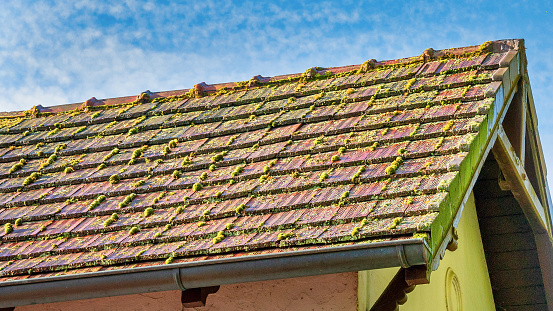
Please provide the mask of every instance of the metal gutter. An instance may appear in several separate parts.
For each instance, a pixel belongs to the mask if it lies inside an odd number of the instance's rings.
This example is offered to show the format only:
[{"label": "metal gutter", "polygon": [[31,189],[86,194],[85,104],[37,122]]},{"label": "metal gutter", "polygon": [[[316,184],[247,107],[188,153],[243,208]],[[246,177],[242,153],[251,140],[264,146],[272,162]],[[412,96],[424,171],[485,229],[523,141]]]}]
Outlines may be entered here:
[{"label": "metal gutter", "polygon": [[190,262],[121,270],[117,271],[104,271],[80,274],[3,282],[0,288],[0,308],[75,300],[87,299],[161,291],[178,290],[219,285],[298,277],[394,267],[407,267],[427,264],[429,259],[429,248],[422,238],[404,240],[390,241],[286,252]]}]

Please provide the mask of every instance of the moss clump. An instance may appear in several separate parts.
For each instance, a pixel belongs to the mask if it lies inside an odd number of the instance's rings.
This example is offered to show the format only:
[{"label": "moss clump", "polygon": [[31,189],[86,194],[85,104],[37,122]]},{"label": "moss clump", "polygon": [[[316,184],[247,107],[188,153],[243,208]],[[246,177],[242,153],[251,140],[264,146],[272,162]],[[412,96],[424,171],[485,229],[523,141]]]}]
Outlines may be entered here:
[{"label": "moss clump", "polygon": [[171,152],[171,148],[169,146],[165,146],[164,149],[163,154],[166,155],[170,154]]},{"label": "moss clump", "polygon": [[47,133],[47,137],[52,136],[60,132],[60,128],[56,128],[58,127],[55,128],[49,132]]},{"label": "moss clump", "polygon": [[200,180],[203,181],[207,179],[208,177],[208,176],[207,172],[203,172],[199,177]]},{"label": "moss clump", "polygon": [[260,183],[264,183],[269,177],[269,176],[265,174],[265,175],[260,176],[259,181]]},{"label": "moss clump", "polygon": [[195,191],[200,191],[203,187],[201,183],[195,183],[192,188],[194,192]]},{"label": "moss clump", "polygon": [[218,153],[211,157],[211,161],[214,163],[218,162],[222,160],[223,160],[223,159],[226,154],[226,152],[225,151]]},{"label": "moss clump", "polygon": [[73,172],[74,172],[74,171],[73,167],[69,166],[70,167],[66,167],[64,171],[65,174],[69,174]]},{"label": "moss clump", "polygon": [[454,121],[453,120],[449,120],[442,129],[442,132],[446,132],[450,130],[453,126],[454,125]]},{"label": "moss clump", "polygon": [[48,159],[44,162],[40,164],[39,169],[40,170],[53,164],[57,159],[57,154],[55,153],[51,155],[50,155]]},{"label": "moss clump", "polygon": [[177,179],[181,177],[181,172],[178,170],[174,170],[172,174],[172,177],[175,179]]},{"label": "moss clump", "polygon": [[225,230],[230,230],[234,228],[234,224],[233,223],[229,223],[225,225]]},{"label": "moss clump", "polygon": [[295,236],[293,233],[279,233],[277,237],[277,238],[279,241],[288,239]]},{"label": "moss clump", "polygon": [[142,156],[144,152],[147,148],[147,146],[143,146],[134,150],[131,156],[131,160],[137,159],[138,158]]},{"label": "moss clump", "polygon": [[233,172],[231,173],[231,177],[235,177],[239,175],[243,172],[244,168],[245,165],[239,165],[241,166],[237,166]]},{"label": "moss clump", "polygon": [[340,199],[343,200],[347,199],[349,196],[350,192],[348,191],[344,191],[342,194]]},{"label": "moss clump", "polygon": [[102,202],[106,200],[106,196],[104,195],[99,195],[96,199],[89,204],[88,209],[88,210],[92,210],[94,209],[102,203]]},{"label": "moss clump", "polygon": [[118,148],[114,148],[110,153],[105,156],[104,155],[103,162],[104,162],[109,160],[110,158],[119,153],[120,150]]},{"label": "moss clump", "polygon": [[169,257],[165,260],[165,264],[169,264],[173,263],[174,259],[174,258],[175,257],[171,256]]},{"label": "moss clump", "polygon": [[168,143],[168,147],[171,148],[176,148],[176,147],[178,143],[178,139],[174,139],[172,140]]},{"label": "moss clump", "polygon": [[106,164],[102,163],[99,165],[98,164],[97,170],[101,170],[107,167]]},{"label": "moss clump", "polygon": [[246,207],[246,205],[242,203],[242,204],[239,205],[235,210],[236,213],[238,214],[242,214],[244,211]]},{"label": "moss clump", "polygon": [[186,166],[191,164],[193,162],[191,161],[189,156],[185,156],[183,159],[182,163],[181,161],[181,166]]},{"label": "moss clump", "polygon": [[388,228],[390,230],[396,229],[396,228],[402,221],[402,217],[398,217],[394,219],[392,223]]},{"label": "moss clump", "polygon": [[153,199],[152,203],[155,204],[156,204],[165,196],[165,192],[161,192],[157,197]]},{"label": "moss clump", "polygon": [[179,206],[175,211],[176,214],[181,214],[184,210],[182,206]]},{"label": "moss clump", "polygon": [[219,231],[221,232],[218,232],[217,236],[213,238],[212,242],[214,243],[212,244],[216,244],[219,243],[223,241],[225,237],[225,235],[224,231]]},{"label": "moss clump", "polygon": [[118,204],[119,208],[122,208],[127,207],[136,196],[136,194],[134,193],[130,193],[132,194],[127,195],[123,201]]},{"label": "moss clump", "polygon": [[130,130],[129,128],[129,132],[128,130],[127,136],[130,136],[138,133],[138,128],[131,128]]},{"label": "moss clump", "polygon": [[403,160],[401,157],[397,157],[385,170],[385,173],[388,175],[396,174],[395,173],[399,167],[403,162]]},{"label": "moss clump", "polygon": [[110,184],[114,185],[115,184],[119,183],[120,182],[120,178],[119,175],[115,174],[113,175],[111,175],[109,179]]},{"label": "moss clump", "polygon": [[374,151],[378,146],[378,143],[376,142],[374,142],[369,148],[370,151]]},{"label": "moss clump", "polygon": [[434,149],[435,150],[440,149],[442,146],[444,141],[444,137],[440,137],[437,143],[435,144]]},{"label": "moss clump", "polygon": [[132,187],[137,188],[143,186],[145,184],[145,180],[141,180],[134,182],[132,185]]},{"label": "moss clump", "polygon": [[423,233],[417,232],[413,234],[413,238],[418,239],[425,239],[429,238],[429,235],[427,233]]},{"label": "moss clump", "polygon": [[27,162],[23,157],[20,161],[15,164],[9,169],[8,173],[11,174],[21,169]]},{"label": "moss clump", "polygon": [[40,178],[41,176],[41,174],[37,172],[34,172],[24,180],[22,185],[25,186],[26,186],[34,182]]},{"label": "moss clump", "polygon": [[68,146],[64,143],[61,144],[58,145],[58,147],[57,145],[54,151],[55,154],[57,154],[66,148]]},{"label": "moss clump", "polygon": [[339,155],[343,155],[345,153],[346,149],[345,147],[340,147],[338,150]]},{"label": "moss clump", "polygon": [[364,167],[366,166],[361,166],[356,173],[352,176],[351,181],[354,182],[358,181],[360,178],[361,174],[363,174],[364,173],[366,168]]},{"label": "moss clump", "polygon": [[143,217],[148,217],[153,215],[154,213],[154,209],[150,207],[149,207],[145,209],[143,215],[145,216]]},{"label": "moss clump", "polygon": [[21,226],[22,224],[22,220],[21,218],[17,218],[14,224],[16,226]]},{"label": "moss clump", "polygon": [[4,225],[4,229],[5,235],[7,235],[13,232],[13,225],[11,223],[7,223]]},{"label": "moss clump", "polygon": [[197,223],[197,227],[201,227],[207,224],[206,223],[205,221],[200,221]]},{"label": "moss clump", "polygon": [[137,227],[135,226],[131,228],[128,233],[129,235],[133,235],[139,232],[141,230]]},{"label": "moss clump", "polygon": [[336,162],[340,160],[340,157],[338,155],[334,155],[331,157],[331,160],[332,162]]},{"label": "moss clump", "polygon": [[235,135],[231,137],[230,137],[228,141],[226,142],[226,146],[230,146],[231,145],[235,142],[236,138],[240,135]]},{"label": "moss clump", "polygon": [[324,182],[329,176],[327,172],[322,172],[320,175],[320,182]]},{"label": "moss clump", "polygon": [[103,223],[104,224],[102,224],[104,228],[110,226],[115,220],[110,217],[111,218],[106,219]]}]

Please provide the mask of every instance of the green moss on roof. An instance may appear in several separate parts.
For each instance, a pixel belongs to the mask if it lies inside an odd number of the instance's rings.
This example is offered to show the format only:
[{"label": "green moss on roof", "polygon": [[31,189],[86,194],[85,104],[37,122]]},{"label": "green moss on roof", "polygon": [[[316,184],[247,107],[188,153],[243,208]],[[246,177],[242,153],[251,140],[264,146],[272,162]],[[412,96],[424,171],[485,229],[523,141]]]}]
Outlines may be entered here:
[{"label": "green moss on roof", "polygon": [[[361,243],[389,238],[403,238],[424,233],[432,237],[432,223],[442,215],[433,211],[448,198],[447,193],[455,184],[469,145],[474,141],[493,104],[493,98],[486,98],[493,71],[499,62],[499,56],[474,48],[470,55],[447,55],[432,59],[418,57],[390,62],[368,62],[363,66],[333,69],[317,68],[281,79],[253,79],[229,88],[210,91],[200,85],[196,91],[174,96],[149,98],[145,92],[129,103],[103,106],[84,106],[72,112],[42,113],[36,109],[25,118],[0,118],[1,146],[0,187],[1,207],[11,213],[0,213],[0,222],[9,227],[21,216],[25,230],[15,230],[2,236],[2,242],[23,243],[40,239],[59,242],[57,248],[40,249],[28,258],[20,258],[9,252],[0,260],[15,262],[0,270],[0,275],[5,277],[54,271],[65,273],[60,267],[72,266],[68,271],[98,264],[94,262],[46,266],[40,270],[30,266],[33,258],[57,258],[66,254],[111,252],[108,260],[102,259],[102,264],[114,269],[130,262],[172,262],[177,258],[220,253],[272,250],[291,247],[332,247],[342,242]],[[98,244],[87,248],[76,242],[80,239],[94,239]],[[432,71],[432,62],[439,62],[445,73]],[[146,260],[143,255],[150,249],[160,249]],[[37,212],[34,218],[24,218],[30,208]],[[119,234],[131,242],[122,243]],[[44,232],[40,238],[31,232]]]}]

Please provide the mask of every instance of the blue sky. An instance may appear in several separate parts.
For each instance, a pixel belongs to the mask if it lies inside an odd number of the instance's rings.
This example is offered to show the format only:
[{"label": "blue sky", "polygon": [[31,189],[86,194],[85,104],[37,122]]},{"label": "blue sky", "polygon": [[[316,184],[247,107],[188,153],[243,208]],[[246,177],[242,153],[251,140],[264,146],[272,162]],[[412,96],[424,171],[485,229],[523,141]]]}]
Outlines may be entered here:
[{"label": "blue sky", "polygon": [[393,2],[389,1],[288,1],[252,2],[212,1],[155,1],[105,1],[95,0],[59,1],[10,1],[3,3],[0,15],[0,111],[24,110],[39,104],[47,106],[86,101],[90,97],[105,98],[139,94],[145,90],[157,91],[189,88],[198,82],[214,83],[247,80],[255,75],[271,76],[280,74],[302,72],[313,66],[338,66],[361,63],[372,58],[379,60],[420,55],[428,46],[437,49],[480,44],[489,40],[523,37],[526,41],[529,74],[539,119],[540,134],[549,167],[553,167],[553,110],[549,94],[553,89],[553,7],[551,1],[470,1],[466,2],[426,1]]}]

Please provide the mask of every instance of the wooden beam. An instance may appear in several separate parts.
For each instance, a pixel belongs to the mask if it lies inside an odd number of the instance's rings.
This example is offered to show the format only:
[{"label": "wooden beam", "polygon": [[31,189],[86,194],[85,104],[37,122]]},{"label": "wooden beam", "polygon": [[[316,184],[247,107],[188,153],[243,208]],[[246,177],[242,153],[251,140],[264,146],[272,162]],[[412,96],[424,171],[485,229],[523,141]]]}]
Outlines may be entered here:
[{"label": "wooden beam", "polygon": [[408,268],[405,269],[405,280],[408,285],[412,286],[424,284],[428,284],[430,279],[430,275],[429,271],[426,266],[422,265],[420,266],[412,266]]},{"label": "wooden beam", "polygon": [[188,308],[197,307],[201,307],[205,306],[208,294],[216,293],[219,290],[220,286],[213,286],[211,287],[191,288],[183,291],[181,295],[181,302],[184,308]]},{"label": "wooden beam", "polygon": [[407,283],[405,279],[405,269],[401,268],[391,281],[378,299],[371,308],[370,311],[394,311],[398,310],[398,306],[404,304],[407,300],[407,294],[413,290],[415,286]]},{"label": "wooden beam", "polygon": [[546,232],[550,234],[549,227],[546,222],[547,218],[544,210],[528,178],[523,164],[516,154],[514,148],[511,144],[502,126],[498,127],[498,138],[493,148],[494,155],[505,177],[510,189],[522,208],[535,234]]},{"label": "wooden beam", "polygon": [[[526,143],[527,121],[527,104],[528,106],[527,99],[526,88],[522,87],[521,88],[521,123],[521,134],[520,132],[521,149],[520,154],[521,162],[525,164],[526,149],[527,147],[525,141]],[[519,80],[519,83],[523,83],[522,80]]]},{"label": "wooden beam", "polygon": [[536,145],[537,156],[539,157],[539,161],[536,165],[541,173],[542,182],[545,188],[544,191],[544,202],[546,202],[550,209],[550,212],[553,205],[550,194],[549,187],[547,187],[547,172],[543,150],[539,133],[537,130],[538,128],[538,121],[537,116],[531,88],[528,76],[525,72],[524,79],[524,85],[526,89],[528,102],[529,114],[531,118],[532,122],[532,126],[534,129],[534,133],[536,141]]}]

